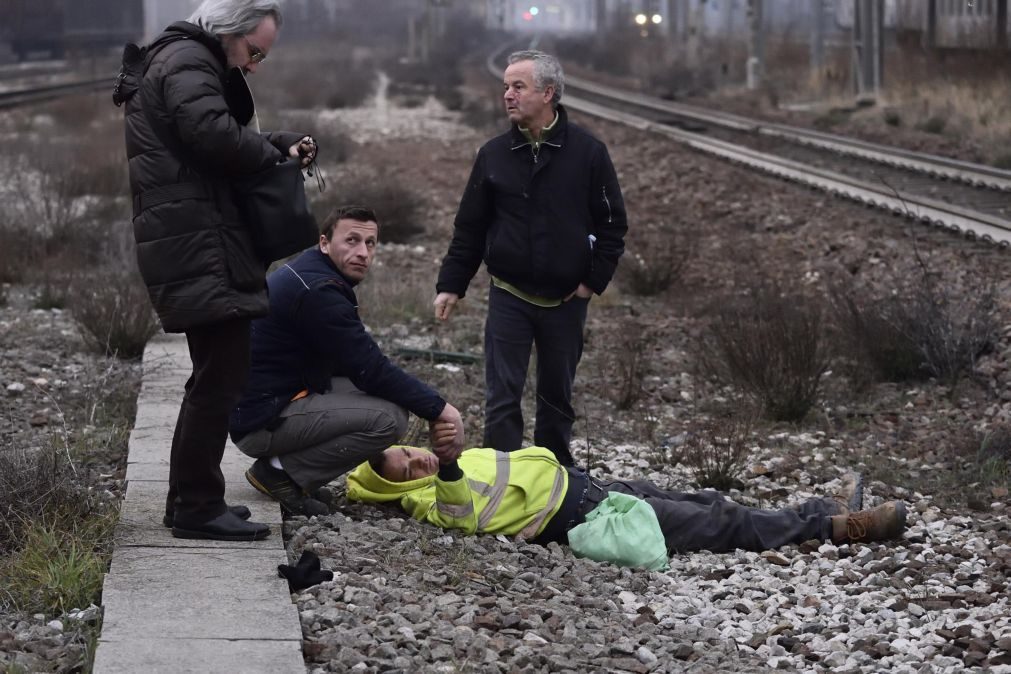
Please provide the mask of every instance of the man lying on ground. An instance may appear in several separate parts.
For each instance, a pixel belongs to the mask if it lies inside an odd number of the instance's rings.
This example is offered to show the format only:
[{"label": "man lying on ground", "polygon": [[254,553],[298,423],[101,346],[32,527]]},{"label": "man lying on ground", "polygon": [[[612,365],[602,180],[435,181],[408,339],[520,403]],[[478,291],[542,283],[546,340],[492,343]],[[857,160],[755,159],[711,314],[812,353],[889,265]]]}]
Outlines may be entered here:
[{"label": "man lying on ground", "polygon": [[532,447],[509,453],[486,449],[468,449],[456,460],[442,463],[431,451],[394,445],[348,474],[348,499],[369,502],[397,502],[411,517],[443,528],[463,530],[466,534],[483,533],[514,535],[543,545],[553,541],[565,544],[568,531],[583,521],[611,493],[630,494],[643,500],[655,511],[669,554],[705,550],[722,553],[739,548],[758,552],[813,539],[838,543],[880,541],[900,536],[905,527],[906,511],[904,503],[893,501],[862,512],[862,487],[859,475],[846,475],[842,492],[830,498],[813,498],[792,509],[770,510],[747,507],[727,500],[717,491],[682,493],[662,490],[648,481],[600,481],[579,470],[562,466],[548,449]]}]

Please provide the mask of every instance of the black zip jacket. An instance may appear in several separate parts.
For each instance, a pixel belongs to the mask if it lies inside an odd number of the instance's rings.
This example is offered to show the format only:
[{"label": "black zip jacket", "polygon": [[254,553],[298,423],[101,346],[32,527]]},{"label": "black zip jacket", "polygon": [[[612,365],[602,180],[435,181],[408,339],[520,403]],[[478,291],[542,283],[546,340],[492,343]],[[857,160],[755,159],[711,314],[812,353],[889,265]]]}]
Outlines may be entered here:
[{"label": "black zip jacket", "polygon": [[626,214],[618,181],[605,145],[579,126],[569,123],[564,107],[559,104],[557,127],[535,155],[532,144],[514,125],[510,131],[489,141],[480,149],[455,220],[453,237],[438,276],[437,291],[454,293],[463,297],[483,258],[491,274],[532,295],[553,299],[565,298],[583,283],[600,295],[609,283],[624,249],[623,239],[627,229]]},{"label": "black zip jacket", "polygon": [[230,419],[230,431],[234,440],[270,424],[298,392],[306,389],[314,394],[330,391],[332,377],[347,377],[359,389],[370,395],[390,401],[431,422],[440,415],[446,403],[436,392],[389,361],[366,330],[358,314],[358,305],[352,282],[342,276],[330,259],[314,246],[267,276],[271,311],[267,317],[253,321],[251,330],[252,362],[247,386]]}]

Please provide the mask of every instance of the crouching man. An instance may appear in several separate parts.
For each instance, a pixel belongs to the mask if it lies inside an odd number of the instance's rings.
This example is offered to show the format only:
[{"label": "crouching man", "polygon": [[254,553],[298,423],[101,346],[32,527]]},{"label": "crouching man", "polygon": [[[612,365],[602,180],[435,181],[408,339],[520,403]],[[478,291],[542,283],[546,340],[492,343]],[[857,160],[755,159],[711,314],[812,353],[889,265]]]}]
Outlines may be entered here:
[{"label": "crouching man", "polygon": [[378,245],[379,227],[374,211],[364,207],[349,206],[336,209],[324,222],[318,244],[268,276],[270,315],[253,322],[251,369],[248,384],[230,419],[230,434],[239,449],[256,460],[245,476],[255,488],[277,500],[290,512],[307,515],[326,513],[326,505],[308,496],[312,491],[375,456],[404,436],[409,412],[453,431],[452,439],[437,445],[440,457],[452,461],[464,447],[461,414],[434,391],[387,360],[360,320],[354,287],[366,277]]},{"label": "crouching man", "polygon": [[669,554],[706,550],[719,553],[738,549],[761,551],[815,539],[838,543],[880,541],[900,536],[905,527],[906,509],[902,502],[889,502],[869,511],[860,511],[862,495],[860,476],[848,474],[841,493],[829,498],[813,498],[793,509],[767,510],[737,505],[714,491],[683,493],[662,490],[647,481],[598,481],[581,471],[561,466],[550,450],[534,446],[510,453],[486,449],[467,449],[458,460],[440,463],[438,457],[424,449],[392,446],[348,475],[348,499],[369,502],[397,502],[411,517],[445,528],[462,529],[466,534],[483,533],[517,535],[534,543],[565,542],[568,531],[582,522],[610,493],[617,492],[641,498],[655,511]]}]

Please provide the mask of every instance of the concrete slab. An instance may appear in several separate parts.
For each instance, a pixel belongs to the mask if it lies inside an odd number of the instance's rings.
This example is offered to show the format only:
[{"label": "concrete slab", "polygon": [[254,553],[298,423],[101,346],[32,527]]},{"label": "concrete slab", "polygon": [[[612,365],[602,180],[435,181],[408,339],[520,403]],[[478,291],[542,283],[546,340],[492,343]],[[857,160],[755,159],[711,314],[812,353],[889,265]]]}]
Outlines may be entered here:
[{"label": "concrete slab", "polygon": [[277,504],[247,485],[229,485],[226,489],[226,502],[247,505],[252,512],[252,520],[271,524],[271,536],[261,541],[251,542],[230,542],[177,539],[171,536],[170,530],[161,524],[164,513],[167,482],[131,482],[121,508],[120,520],[116,530],[116,546],[123,546],[230,548],[247,549],[276,549],[280,547],[282,518]]},{"label": "concrete slab", "polygon": [[173,428],[180,412],[179,396],[170,402],[163,399],[155,399],[151,397],[144,399],[138,399],[138,409],[135,421],[134,429],[141,430],[164,427]]},{"label": "concrete slab", "polygon": [[[301,630],[296,607],[291,603],[286,582],[277,576],[277,564],[286,563],[284,552],[279,548],[272,550],[242,549],[118,547],[103,589],[104,620],[101,639],[109,642],[152,639],[239,639],[244,640],[301,641]],[[174,671],[172,662],[164,662],[161,671]]]},{"label": "concrete slab", "polygon": [[228,502],[248,504],[255,519],[272,525],[272,536],[257,542],[192,541],[174,538],[161,523],[169,468],[168,464],[174,426],[190,365],[185,339],[182,335],[161,335],[148,345],[144,359],[144,380],[138,402],[137,424],[130,437],[127,476],[127,490],[116,535],[116,548],[103,591],[104,620],[93,671],[97,674],[203,672],[304,672],[298,614],[289,597],[286,581],[277,577],[276,566],[286,561],[280,529],[280,507],[248,485],[243,475],[251,460],[229,443],[222,464]]},{"label": "concrete slab", "polygon": [[240,672],[244,674],[304,674],[305,670],[300,641],[267,641],[204,639],[133,639],[126,641],[106,641],[103,637],[95,659],[94,671],[104,674],[135,674],[139,672],[166,671],[166,663],[170,663],[173,674],[204,674],[208,672]]},{"label": "concrete slab", "polygon": [[[141,445],[132,443],[126,477],[127,481],[168,481],[171,435],[162,442]],[[222,459],[221,468],[227,482],[234,482],[247,485],[244,474],[254,460],[240,452],[234,445],[228,443]]]},{"label": "concrete slab", "polygon": [[[167,450],[163,460],[136,462],[128,463],[126,477],[127,481],[167,481],[169,474],[169,463]],[[253,460],[249,457],[226,454],[222,461],[221,468],[227,482],[232,482],[247,485],[244,475]]]}]

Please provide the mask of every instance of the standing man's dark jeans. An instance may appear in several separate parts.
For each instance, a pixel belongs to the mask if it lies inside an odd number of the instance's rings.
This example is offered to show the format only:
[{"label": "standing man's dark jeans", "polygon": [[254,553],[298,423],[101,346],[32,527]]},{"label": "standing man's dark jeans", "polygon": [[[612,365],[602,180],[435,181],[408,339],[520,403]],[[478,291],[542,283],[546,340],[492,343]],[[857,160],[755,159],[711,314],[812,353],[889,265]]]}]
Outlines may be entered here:
[{"label": "standing man's dark jeans", "polygon": [[489,296],[489,306],[485,332],[486,406],[484,445],[502,451],[514,451],[524,446],[521,402],[532,346],[537,345],[537,397],[534,444],[551,449],[561,464],[571,466],[574,462],[569,450],[574,413],[571,403],[572,390],[576,369],[582,354],[583,332],[589,300],[574,297],[558,306],[549,308],[538,307],[492,285]]},{"label": "standing man's dark jeans", "polygon": [[747,507],[726,500],[721,493],[709,490],[692,493],[684,493],[662,490],[646,481],[600,481],[593,479],[584,509],[588,513],[610,492],[630,494],[646,501],[655,511],[669,551],[675,554],[703,550],[721,553],[738,549],[762,551],[811,540],[830,540],[832,531],[830,517],[837,514],[839,506],[832,499],[812,498],[793,509],[769,510]]},{"label": "standing man's dark jeans", "polygon": [[186,331],[193,371],[185,386],[185,391],[172,442],[167,513],[175,513],[176,521],[192,525],[203,523],[224,513],[227,507],[224,500],[225,482],[220,467],[228,431],[229,414],[238,400],[247,380],[250,364],[250,319],[240,319],[211,324]]}]

